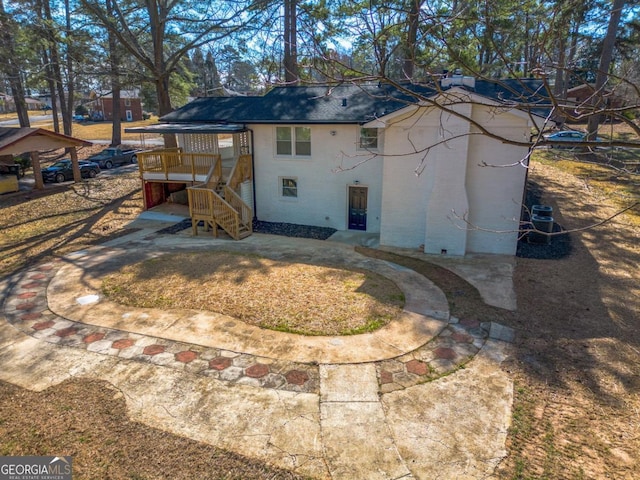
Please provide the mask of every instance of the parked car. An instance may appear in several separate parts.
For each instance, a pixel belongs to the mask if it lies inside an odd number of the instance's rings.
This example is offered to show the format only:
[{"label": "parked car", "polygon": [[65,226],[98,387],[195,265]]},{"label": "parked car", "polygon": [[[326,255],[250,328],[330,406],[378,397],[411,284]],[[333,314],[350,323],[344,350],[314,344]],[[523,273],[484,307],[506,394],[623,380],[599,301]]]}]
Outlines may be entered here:
[{"label": "parked car", "polygon": [[[42,169],[43,182],[55,182],[59,183],[73,179],[72,163],[70,159],[63,159],[46,168]],[[78,161],[82,178],[95,178],[100,171],[100,168],[98,164],[94,162],[84,161]]]},{"label": "parked car", "polygon": [[137,159],[136,150],[130,149],[123,150],[117,147],[110,147],[97,154],[90,157],[86,160],[97,163],[102,168],[109,169],[115,166],[136,163]]},{"label": "parked car", "polygon": [[[551,134],[545,137],[547,141],[558,142],[565,142],[569,143],[566,146],[561,144],[550,145],[551,148],[572,148],[575,146],[570,144],[572,143],[585,142],[587,134],[583,132],[570,130],[568,131],[562,131]],[[604,141],[601,137],[597,137],[595,142],[602,142]]]}]

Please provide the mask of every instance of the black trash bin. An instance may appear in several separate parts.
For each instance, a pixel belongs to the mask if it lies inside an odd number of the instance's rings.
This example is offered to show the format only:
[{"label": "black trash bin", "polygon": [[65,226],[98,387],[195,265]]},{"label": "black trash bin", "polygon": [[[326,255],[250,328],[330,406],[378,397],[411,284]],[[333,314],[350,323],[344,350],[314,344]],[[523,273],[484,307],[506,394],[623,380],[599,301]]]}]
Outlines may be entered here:
[{"label": "black trash bin", "polygon": [[553,208],[551,206],[543,205],[532,205],[531,210],[531,216],[536,215],[552,217]]},{"label": "black trash bin", "polygon": [[534,244],[548,245],[551,241],[551,234],[553,230],[554,221],[552,216],[534,215],[531,218],[532,225],[536,229],[528,232],[528,242]]}]

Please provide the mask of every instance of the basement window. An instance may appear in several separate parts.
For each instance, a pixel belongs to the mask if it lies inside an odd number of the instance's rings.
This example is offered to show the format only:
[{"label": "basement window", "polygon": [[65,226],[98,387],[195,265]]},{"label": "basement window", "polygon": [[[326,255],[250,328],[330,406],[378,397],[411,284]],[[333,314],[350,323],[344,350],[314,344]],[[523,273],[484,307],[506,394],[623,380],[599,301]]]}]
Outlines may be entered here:
[{"label": "basement window", "polygon": [[297,178],[287,177],[283,177],[279,180],[281,180],[281,196],[287,198],[297,198],[298,194],[297,185]]}]

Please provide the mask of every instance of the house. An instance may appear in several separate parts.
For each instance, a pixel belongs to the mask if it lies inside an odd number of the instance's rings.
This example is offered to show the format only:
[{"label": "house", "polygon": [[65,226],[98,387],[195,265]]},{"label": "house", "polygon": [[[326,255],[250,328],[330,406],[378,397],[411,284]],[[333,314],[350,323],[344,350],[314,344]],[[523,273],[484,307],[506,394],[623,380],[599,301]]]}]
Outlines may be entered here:
[{"label": "house", "polygon": [[567,101],[568,105],[577,107],[590,105],[594,98],[598,98],[600,102],[604,102],[604,104],[598,107],[615,108],[620,108],[625,105],[625,101],[623,97],[612,90],[605,89],[600,93],[597,92],[594,85],[587,84],[583,84],[567,90]]},{"label": "house", "polygon": [[13,98],[9,95],[5,94],[7,93],[0,92],[0,113],[5,113],[9,112],[14,108],[13,103]]},{"label": "house", "polygon": [[566,97],[561,109],[563,116],[558,121],[579,122],[584,122],[584,118],[580,117],[594,108],[603,109],[619,109],[633,103],[624,96],[630,97],[630,92],[625,92],[625,85],[620,85],[615,90],[607,89],[603,89],[599,92],[595,90],[595,85],[591,84],[582,84],[567,90]]},{"label": "house", "polygon": [[[0,113],[15,112],[16,108],[15,102],[13,97],[9,95],[0,92]],[[35,98],[29,97],[25,97],[26,109],[32,111],[41,110],[45,104],[39,100]]]},{"label": "house", "polygon": [[33,111],[37,111],[42,110],[47,105],[38,99],[30,97],[25,97],[25,101],[27,108],[27,110]]},{"label": "house", "polygon": [[[102,93],[93,91],[90,95],[90,101],[88,105],[91,119],[101,121],[108,121],[113,120],[113,96],[112,92]],[[142,103],[137,90],[122,90],[120,93],[120,108],[121,120],[129,122],[143,120],[143,114]]]},{"label": "house", "polygon": [[[179,190],[200,184],[187,190],[219,189],[237,169],[237,160],[243,158],[245,175],[233,181],[232,188],[257,219],[379,233],[381,245],[418,248],[427,253],[455,255],[474,253],[515,254],[526,178],[530,132],[543,105],[532,104],[531,98],[539,97],[539,82],[532,80],[502,83],[480,82],[465,76],[463,82],[455,78],[442,79],[442,84],[430,87],[348,84],[321,86],[287,86],[274,88],[262,97],[202,97],[163,117],[164,124],[125,130],[176,135],[178,149],[139,155],[147,209]],[[213,167],[203,164],[206,151],[212,155]],[[171,173],[171,167],[180,164],[181,172]]]}]

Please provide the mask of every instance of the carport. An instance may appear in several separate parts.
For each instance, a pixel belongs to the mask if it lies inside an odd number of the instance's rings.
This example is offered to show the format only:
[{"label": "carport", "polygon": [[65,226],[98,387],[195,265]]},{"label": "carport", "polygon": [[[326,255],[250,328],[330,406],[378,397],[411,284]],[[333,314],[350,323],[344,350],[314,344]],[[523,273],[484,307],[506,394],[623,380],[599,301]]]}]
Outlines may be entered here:
[{"label": "carport", "polygon": [[14,127],[0,127],[0,157],[19,155],[28,152],[30,152],[35,181],[35,189],[44,189],[39,156],[40,151],[57,149],[62,148],[69,148],[70,156],[73,165],[74,181],[81,182],[81,177],[76,148],[80,146],[88,146],[93,144],[90,142],[44,129],[40,128],[22,127],[18,128]]}]

